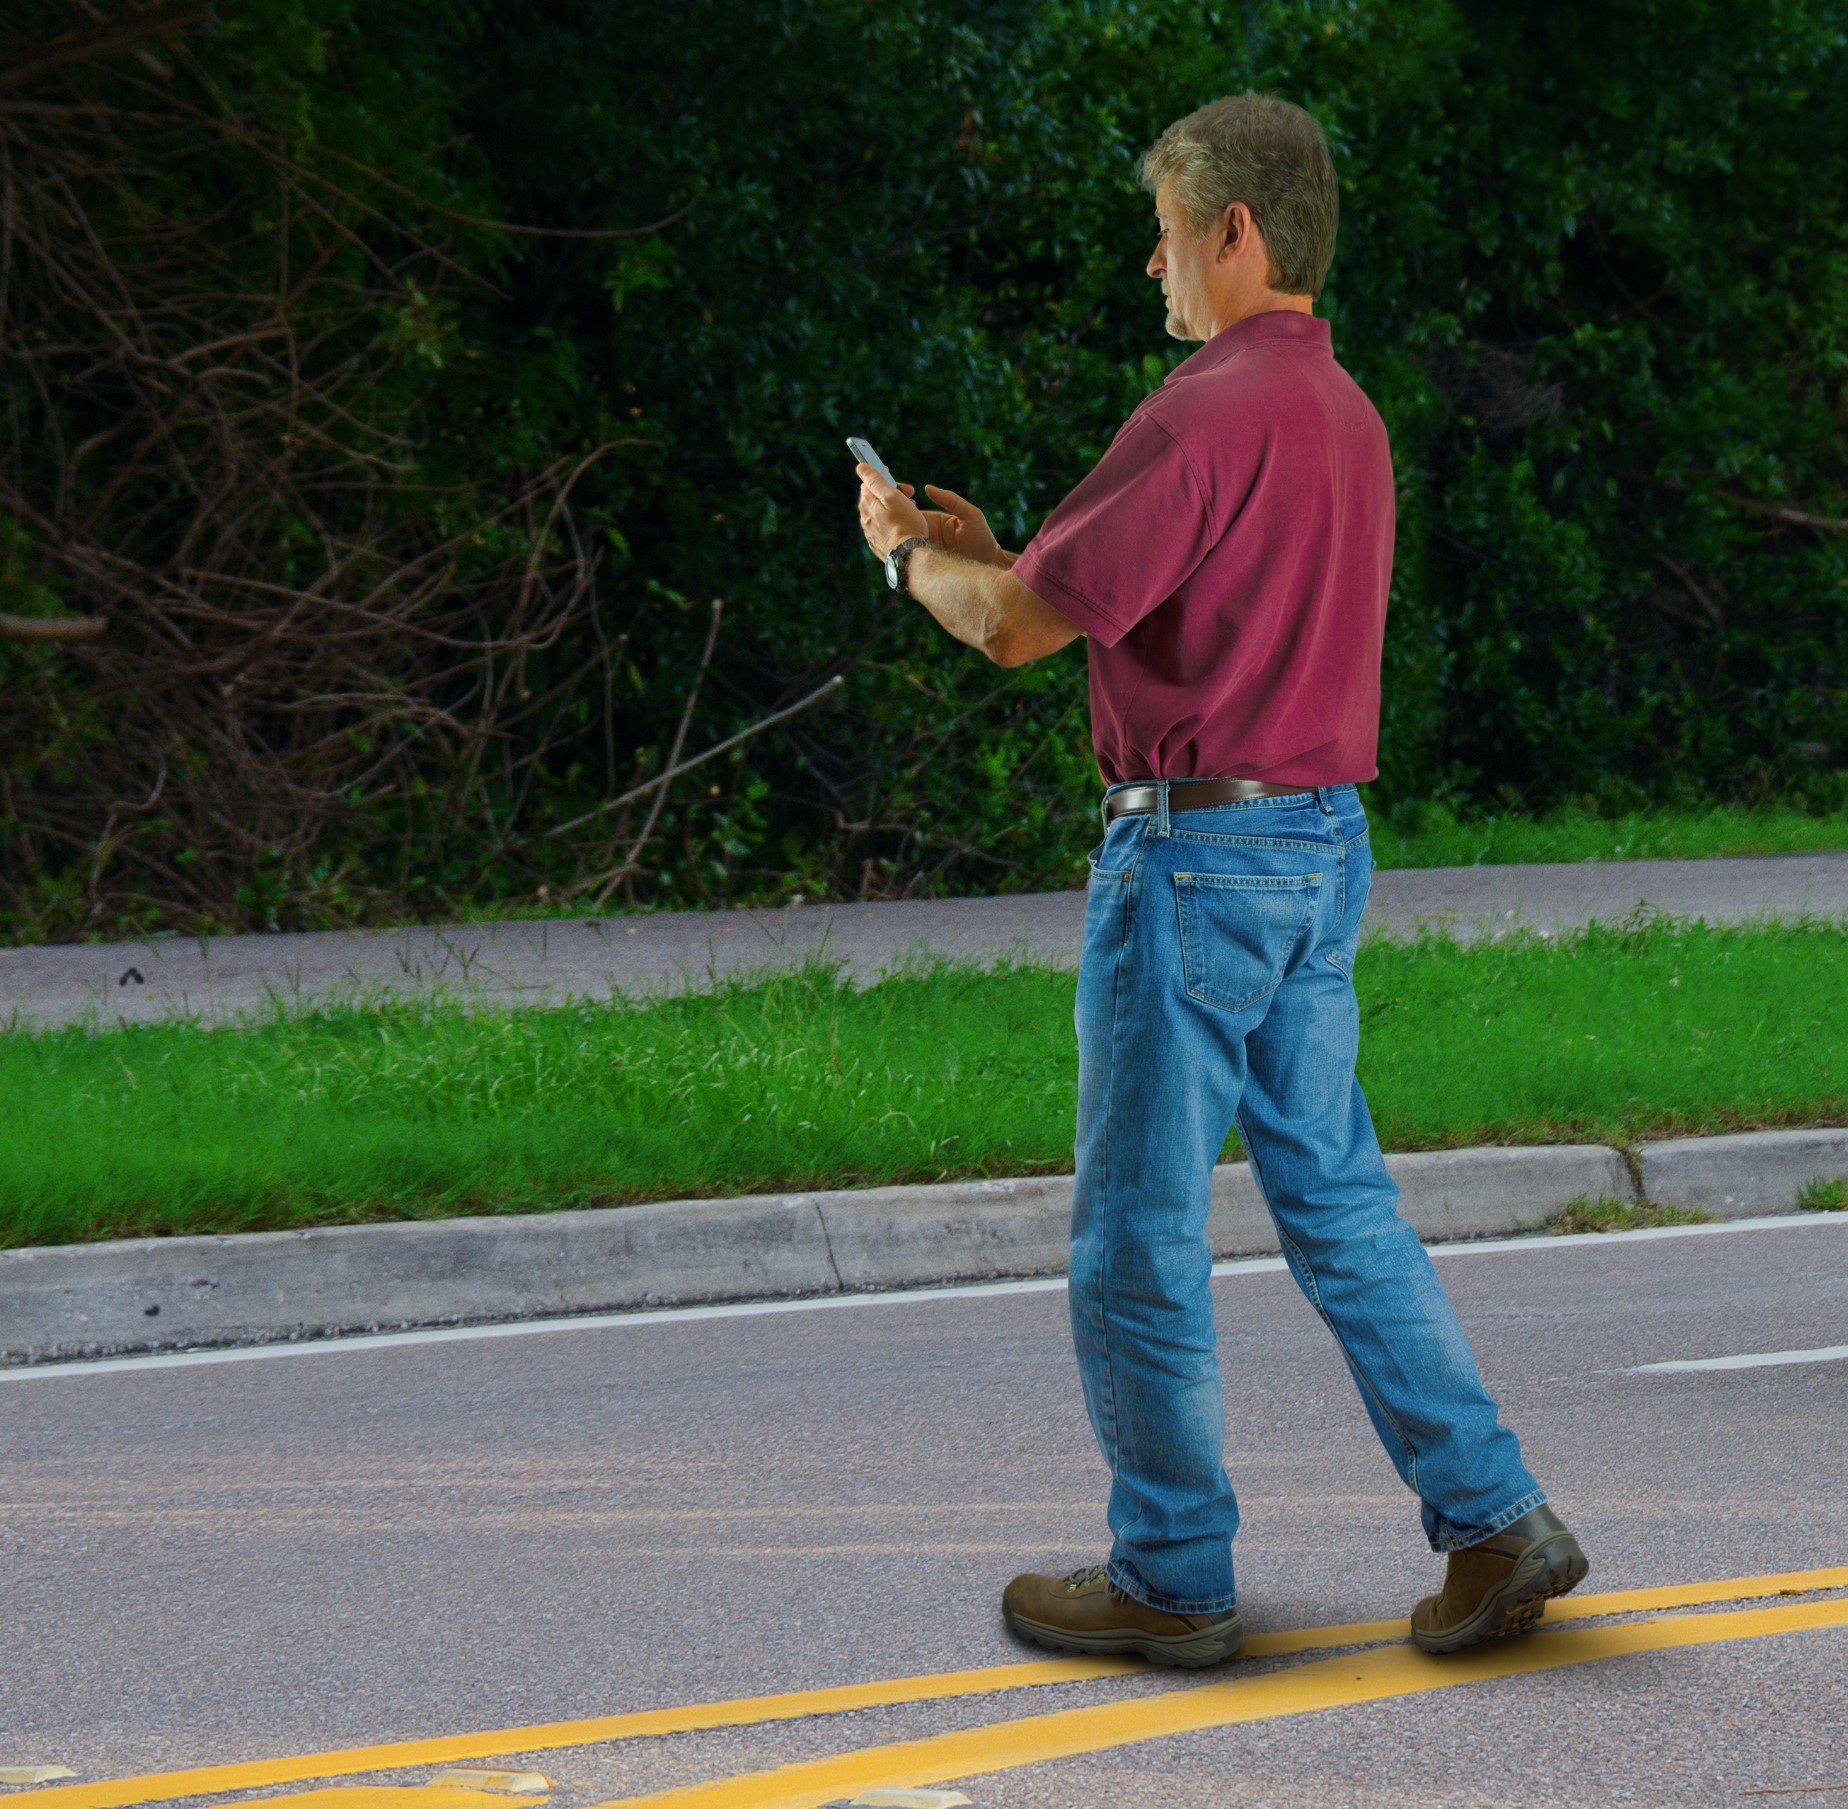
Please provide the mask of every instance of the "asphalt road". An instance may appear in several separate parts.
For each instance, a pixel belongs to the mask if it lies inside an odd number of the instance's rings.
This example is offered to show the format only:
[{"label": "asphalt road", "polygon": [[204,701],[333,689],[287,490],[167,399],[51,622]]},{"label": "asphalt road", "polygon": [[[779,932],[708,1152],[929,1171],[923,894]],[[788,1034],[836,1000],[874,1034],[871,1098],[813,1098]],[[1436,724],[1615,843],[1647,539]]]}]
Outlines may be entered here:
[{"label": "asphalt road", "polygon": [[[1075,966],[1081,941],[1083,892],[1074,891],[991,898],[809,905],[778,911],[735,911],[535,920],[380,931],[257,935],[0,949],[0,1024],[135,1021],[196,1014],[210,1021],[313,999],[444,992],[485,1002],[535,1004],[708,984],[713,976],[786,968],[815,953],[838,960],[863,980],[920,954],[990,961],[1006,955]],[[1717,922],[1848,913],[1848,851],[1759,858],[1542,864],[1383,871],[1376,875],[1364,933],[1409,937],[1429,928],[1467,940],[1523,927],[1555,933],[1648,910]]]},{"label": "asphalt road", "polygon": [[[1103,1474],[1083,1419],[1058,1284],[1012,1290],[652,1316],[624,1324],[0,1378],[0,1763],[61,1762],[96,1778],[1015,1663],[1046,1656],[1013,1644],[997,1622],[997,1590],[1017,1568],[1067,1568],[1101,1557]],[[1608,1592],[1848,1565],[1848,1360],[1637,1374],[1652,1362],[1848,1346],[1848,1214],[1782,1225],[1456,1249],[1438,1259],[1506,1414],[1594,1562],[1586,1590]],[[1829,1803],[1831,1794],[1742,1799],[1741,1791],[1848,1784],[1848,1624],[1620,1657],[1213,1728],[959,1778],[981,1809],[1100,1806],[1661,1805]],[[1282,1272],[1258,1264],[1216,1282],[1231,1458],[1247,1521],[1239,1545],[1242,1606],[1257,1632],[1399,1616],[1440,1574],[1329,1339]],[[1304,1662],[1286,1657],[1206,1674],[1137,1674],[532,1753],[565,1809],[1058,1709],[1149,1699]],[[431,1763],[371,1780],[422,1785]]]}]

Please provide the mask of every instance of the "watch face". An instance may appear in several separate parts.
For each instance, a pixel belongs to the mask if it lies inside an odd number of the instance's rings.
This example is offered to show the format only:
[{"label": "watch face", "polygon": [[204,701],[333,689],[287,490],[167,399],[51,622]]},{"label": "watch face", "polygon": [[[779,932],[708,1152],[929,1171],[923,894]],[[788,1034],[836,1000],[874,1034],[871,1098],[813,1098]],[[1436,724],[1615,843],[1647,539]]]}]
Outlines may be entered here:
[{"label": "watch face", "polygon": [[889,588],[897,590],[899,581],[896,560],[894,554],[887,554],[884,560],[885,574]]}]

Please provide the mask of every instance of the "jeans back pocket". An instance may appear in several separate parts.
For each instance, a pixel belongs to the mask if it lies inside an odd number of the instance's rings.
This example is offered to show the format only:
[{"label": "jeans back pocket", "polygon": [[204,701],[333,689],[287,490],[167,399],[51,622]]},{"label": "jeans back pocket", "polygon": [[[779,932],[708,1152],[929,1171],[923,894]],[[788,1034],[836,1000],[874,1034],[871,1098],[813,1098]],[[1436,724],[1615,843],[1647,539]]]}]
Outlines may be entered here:
[{"label": "jeans back pocket", "polygon": [[1321,873],[1288,875],[1178,873],[1174,874],[1185,985],[1189,996],[1230,1011],[1243,1011],[1276,990],[1311,931],[1320,901]]}]

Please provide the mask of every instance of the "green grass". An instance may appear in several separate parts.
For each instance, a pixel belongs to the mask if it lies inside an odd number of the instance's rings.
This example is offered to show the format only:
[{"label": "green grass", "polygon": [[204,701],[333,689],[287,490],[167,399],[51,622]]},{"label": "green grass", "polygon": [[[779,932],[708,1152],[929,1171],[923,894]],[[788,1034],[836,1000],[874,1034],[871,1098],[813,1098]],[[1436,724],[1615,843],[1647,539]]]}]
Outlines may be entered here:
[{"label": "green grass", "polygon": [[[1070,1169],[1075,1071],[1071,974],[1030,968],[977,971],[944,967],[854,991],[825,969],[644,1005],[472,1014],[453,1002],[312,1013],[235,1031],[173,1026],[0,1035],[0,1093],[7,1101],[7,1135],[0,1142],[0,1244],[20,1245],[129,1234],[211,1231]],[[1640,1138],[1848,1120],[1848,929],[1839,924],[1743,929],[1655,924],[1560,939],[1369,944],[1357,967],[1364,1020],[1361,1073],[1387,1148]]]},{"label": "green grass", "polygon": [[1397,812],[1373,811],[1371,839],[1377,865],[1384,869],[1534,862],[1572,862],[1592,859],[1705,858],[1848,850],[1848,810],[1816,813],[1782,805],[1751,809],[1717,806],[1700,811],[1651,809],[1612,816],[1570,807],[1539,816],[1511,813],[1461,819],[1442,804],[1416,804]]},{"label": "green grass", "polygon": [[1801,1189],[1796,1197],[1799,1209],[1817,1211],[1848,1211],[1848,1178],[1825,1178],[1817,1177]]},{"label": "green grass", "polygon": [[1548,1223],[1548,1230],[1557,1235],[1614,1232],[1710,1222],[1712,1215],[1702,1208],[1629,1201],[1602,1194],[1594,1200],[1582,1195],[1572,1201]]}]

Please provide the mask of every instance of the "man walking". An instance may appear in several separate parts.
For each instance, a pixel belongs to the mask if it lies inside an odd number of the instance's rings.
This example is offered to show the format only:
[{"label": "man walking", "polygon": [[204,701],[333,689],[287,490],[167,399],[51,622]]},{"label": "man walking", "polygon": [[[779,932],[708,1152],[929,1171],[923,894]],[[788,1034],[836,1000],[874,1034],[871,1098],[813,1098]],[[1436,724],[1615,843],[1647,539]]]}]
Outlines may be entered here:
[{"label": "man walking", "polygon": [[1337,183],[1320,128],[1301,108],[1249,93],[1216,102],[1173,124],[1142,159],[1161,234],[1147,271],[1163,285],[1171,336],[1206,342],[1136,409],[1099,462],[1017,557],[998,548],[979,509],[932,485],[929,515],[863,464],[859,517],[893,587],[914,596],[949,632],[1007,667],[1043,657],[1086,635],[1094,741],[1104,782],[1104,839],[1092,857],[1076,1015],[1080,1068],[1069,1309],[1089,1417],[1111,1472],[1109,1561],[1062,1577],[1016,1577],[1002,1603],[1014,1632],[1053,1648],[1201,1666],[1231,1657],[1242,1643],[1231,1550],[1239,1515],[1227,1476],[1207,1237],[1211,1168],[1235,1124],[1295,1279],[1338,1340],[1372,1422],[1448,1563],[1444,1587],[1413,1610],[1412,1639],[1435,1653],[1522,1630],[1587,1573],[1584,1553],[1545,1501],[1479,1377],[1462,1328],[1397,1200],[1355,1074],[1359,1021],[1351,974],[1373,864],[1356,783],[1375,777],[1381,652],[1393,542],[1393,478],[1384,424],[1332,355],[1328,327],[1311,312],[1335,250]]}]

